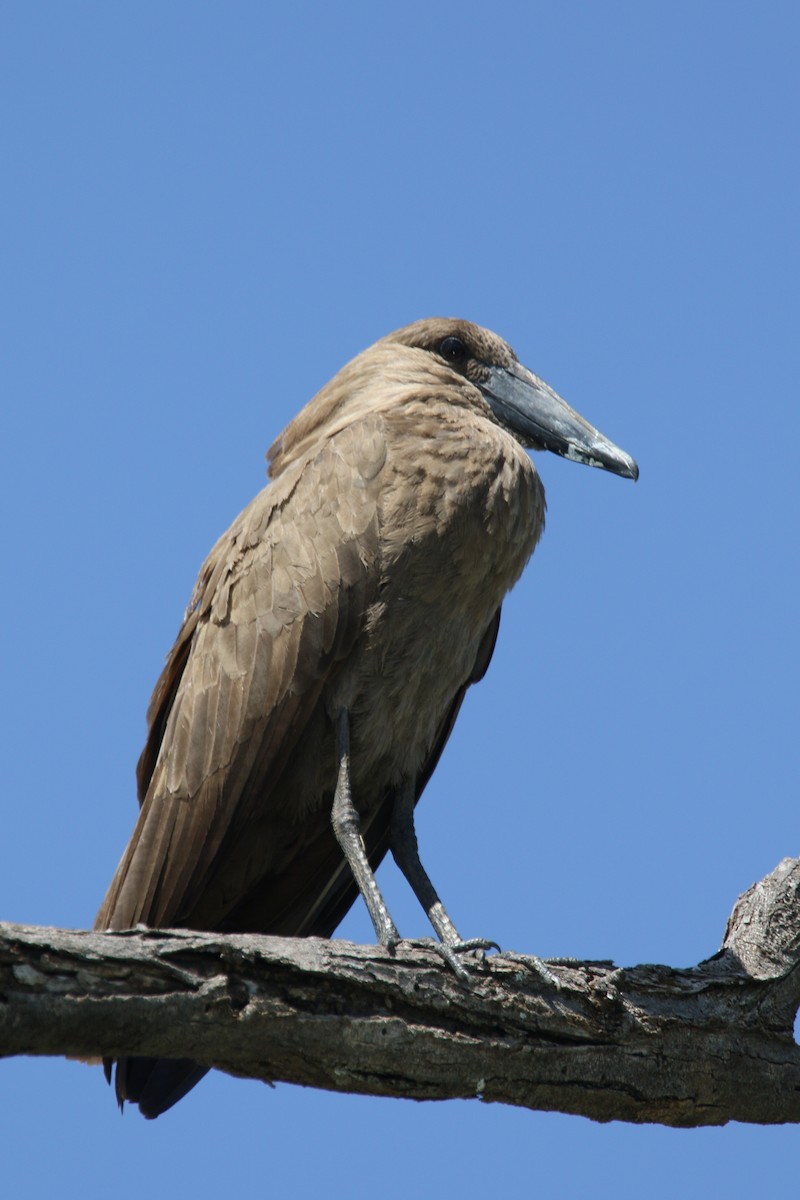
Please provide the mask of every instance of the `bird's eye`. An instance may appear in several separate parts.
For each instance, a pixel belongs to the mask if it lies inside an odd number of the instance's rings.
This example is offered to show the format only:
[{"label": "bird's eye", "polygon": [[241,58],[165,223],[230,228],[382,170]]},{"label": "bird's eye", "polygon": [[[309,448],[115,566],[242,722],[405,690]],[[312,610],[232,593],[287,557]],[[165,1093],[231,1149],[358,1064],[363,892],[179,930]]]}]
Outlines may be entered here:
[{"label": "bird's eye", "polygon": [[469,352],[468,348],[462,339],[457,336],[449,336],[444,338],[439,347],[439,352],[447,361],[455,364],[463,362],[469,357]]}]

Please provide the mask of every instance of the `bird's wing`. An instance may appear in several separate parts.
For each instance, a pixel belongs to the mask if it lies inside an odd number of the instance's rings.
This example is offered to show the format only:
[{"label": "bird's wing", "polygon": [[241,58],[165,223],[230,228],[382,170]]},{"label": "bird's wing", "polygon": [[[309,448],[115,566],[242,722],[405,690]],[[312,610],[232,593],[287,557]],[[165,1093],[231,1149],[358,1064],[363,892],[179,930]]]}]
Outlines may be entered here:
[{"label": "bird's wing", "polygon": [[158,926],[183,923],[189,917],[224,839],[234,831],[238,837],[282,769],[311,716],[326,682],[358,638],[365,613],[379,586],[377,481],[386,456],[382,421],[374,416],[341,430],[302,462],[293,465],[253,501],[215,546],[203,568],[183,625],[154,694],[148,714],[149,736],[138,769],[141,808],[137,825],[96,920],[97,927],[128,928],[140,923]]}]

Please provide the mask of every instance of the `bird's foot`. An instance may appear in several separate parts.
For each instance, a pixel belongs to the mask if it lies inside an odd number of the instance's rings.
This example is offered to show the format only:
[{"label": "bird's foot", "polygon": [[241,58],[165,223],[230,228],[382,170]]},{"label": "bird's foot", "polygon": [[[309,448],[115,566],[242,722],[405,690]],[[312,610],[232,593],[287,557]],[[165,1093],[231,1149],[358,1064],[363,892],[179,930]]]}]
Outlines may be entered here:
[{"label": "bird's foot", "polygon": [[[538,975],[542,981],[556,990],[561,991],[563,986],[562,982],[549,968],[546,961],[535,955],[525,955],[517,952],[509,951],[501,952],[496,956],[503,960],[507,960],[520,964],[533,973]],[[563,960],[553,960],[560,964]]]},{"label": "bird's foot", "polygon": [[469,981],[470,975],[467,966],[481,968],[485,962],[485,951],[492,949],[500,951],[500,946],[494,941],[482,938],[462,939],[451,941],[438,941],[432,938],[413,939],[411,944],[435,951],[462,981]]}]

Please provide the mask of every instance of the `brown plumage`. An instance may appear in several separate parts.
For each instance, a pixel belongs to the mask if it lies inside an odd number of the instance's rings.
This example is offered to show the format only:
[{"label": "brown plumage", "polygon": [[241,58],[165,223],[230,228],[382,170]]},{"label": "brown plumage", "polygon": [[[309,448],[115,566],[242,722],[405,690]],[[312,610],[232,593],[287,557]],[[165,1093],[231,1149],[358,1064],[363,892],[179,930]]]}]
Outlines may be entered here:
[{"label": "brown plumage", "polygon": [[[122,929],[137,925],[330,936],[359,893],[354,871],[382,941],[391,946],[398,936],[371,876],[390,845],[443,941],[456,951],[461,943],[416,857],[412,810],[442,752],[468,686],[482,677],[491,658],[503,596],[519,577],[543,529],[544,488],[523,446],[545,447],[635,478],[636,466],[522,367],[502,339],[468,322],[438,319],[416,323],[380,341],[347,365],[295,418],[269,451],[270,482],[218,541],[202,568],[187,613],[148,710],[148,738],[138,766],[139,820],[98,915],[97,928]],[[155,1116],[184,1094],[204,1071],[193,1064],[134,1059],[117,1064],[117,1097],[137,1101],[146,1116]]]}]

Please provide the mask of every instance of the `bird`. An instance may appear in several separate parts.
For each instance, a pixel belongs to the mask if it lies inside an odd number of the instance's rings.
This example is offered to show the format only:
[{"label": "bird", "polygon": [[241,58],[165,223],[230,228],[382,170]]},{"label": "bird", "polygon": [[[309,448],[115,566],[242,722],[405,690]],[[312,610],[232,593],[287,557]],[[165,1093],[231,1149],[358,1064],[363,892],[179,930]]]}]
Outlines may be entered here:
[{"label": "bird", "polygon": [[[389,849],[426,912],[445,958],[463,975],[464,952],[491,943],[461,937],[420,860],[413,812],[451,734],[467,689],[484,677],[494,651],[503,599],[521,574],[545,526],[544,488],[529,452],[546,450],[636,481],[639,467],[525,366],[501,337],[464,319],[423,319],[387,335],[348,363],[293,419],[267,451],[269,481],[208,553],[148,709],[146,742],[137,766],[139,817],[96,919],[95,929],[152,927],[329,938],[361,893],[381,944],[391,952],[401,941],[374,874]],[[115,1089],[120,1108],[128,1100],[147,1118],[157,1117],[184,1096],[209,1069],[192,1061],[131,1057],[116,1060]],[[109,1083],[115,1063],[104,1061]]]}]

